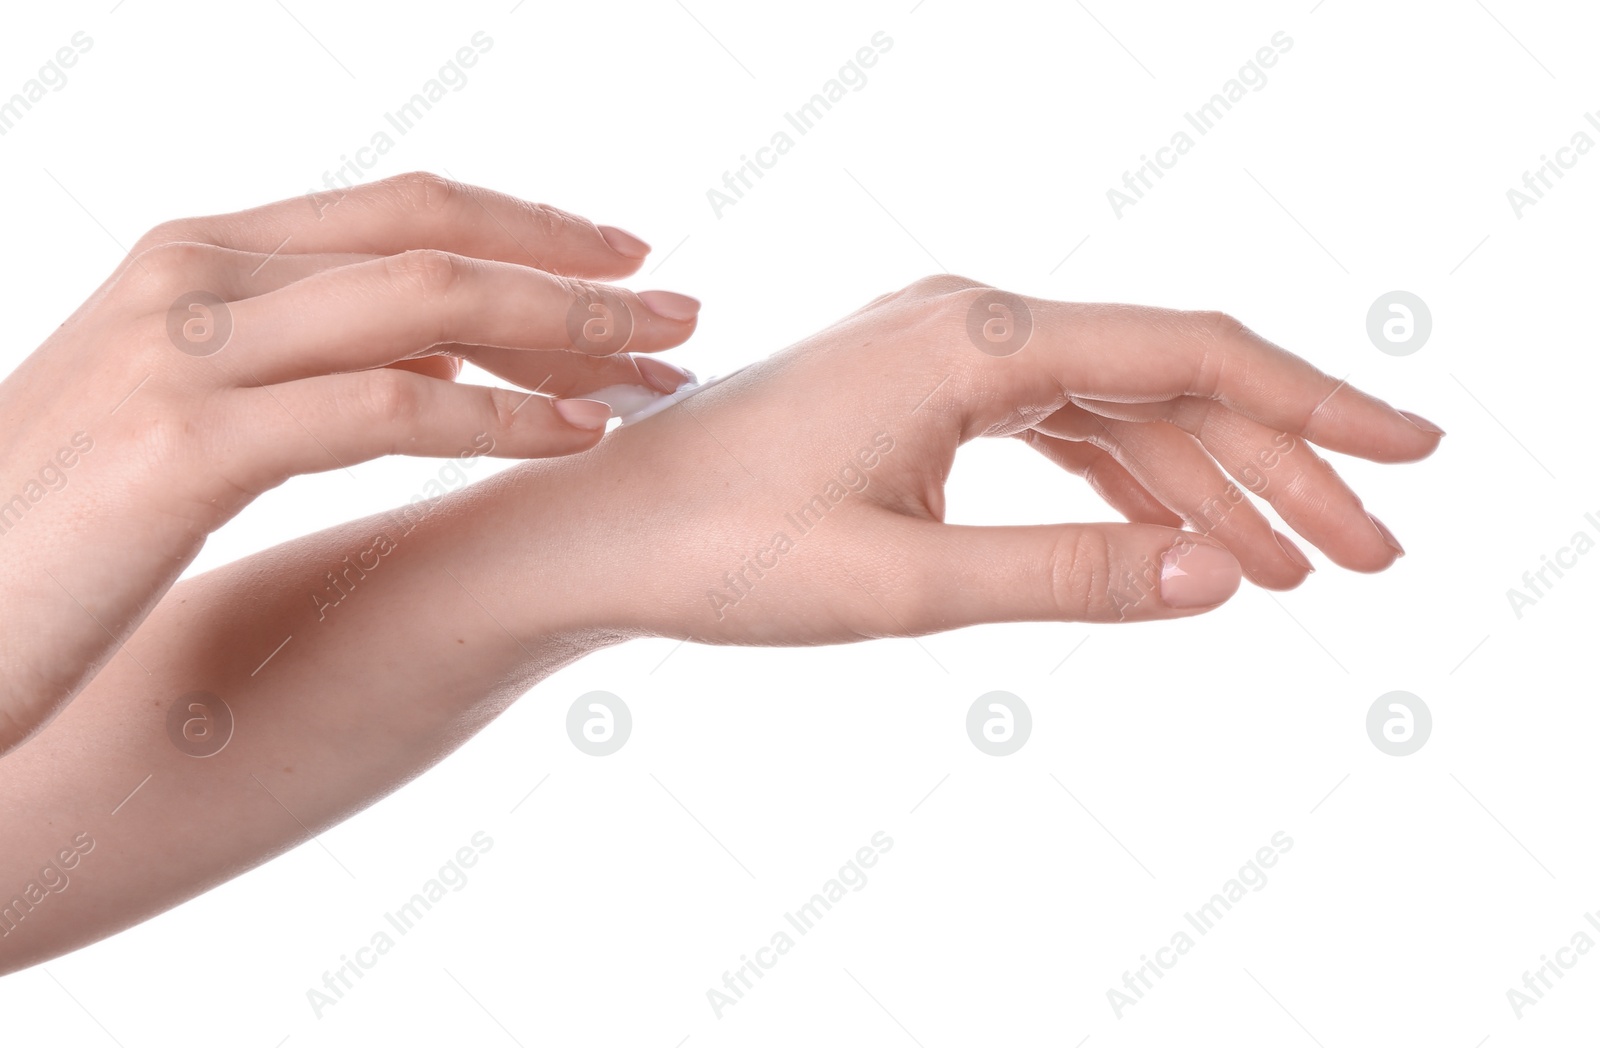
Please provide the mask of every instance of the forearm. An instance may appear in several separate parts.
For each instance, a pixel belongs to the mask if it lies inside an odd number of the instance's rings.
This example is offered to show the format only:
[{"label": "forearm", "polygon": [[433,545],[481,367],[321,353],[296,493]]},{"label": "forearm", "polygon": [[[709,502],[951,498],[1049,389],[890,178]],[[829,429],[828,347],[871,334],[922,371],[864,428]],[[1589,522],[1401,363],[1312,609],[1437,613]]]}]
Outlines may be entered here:
[{"label": "forearm", "polygon": [[[665,290],[636,292],[597,283],[635,272],[649,248],[630,234],[551,208],[418,173],[340,192],[337,206],[308,208],[300,197],[244,212],[166,223],[141,237],[117,272],[0,385],[0,606],[29,609],[0,631],[0,758],[57,716],[117,655],[211,535],[256,497],[292,477],[394,454],[454,455],[465,433],[479,432],[506,458],[544,458],[590,449],[602,439],[607,406],[583,401],[587,393],[622,383],[670,393],[689,377],[678,368],[637,356],[680,344],[694,331],[699,302]],[[455,381],[462,356],[543,396]],[[566,319],[581,314],[597,321],[577,332]]]},{"label": "forearm", "polygon": [[[1309,443],[1383,462],[1416,461],[1438,446],[1439,429],[1334,380],[1223,316],[1032,301],[1032,343],[1006,356],[973,351],[965,324],[997,292],[944,276],[885,297],[832,328],[682,403],[609,435],[588,452],[511,469],[438,503],[417,522],[376,517],[272,550],[177,587],[56,724],[0,764],[0,919],[53,858],[70,865],[71,885],[0,924],[0,972],[35,962],[169,907],[255,865],[382,796],[450,751],[553,668],[626,635],[649,634],[726,644],[809,645],[923,634],[990,621],[1144,622],[1203,614],[1229,598],[1245,573],[1277,590],[1303,583],[1311,567],[1242,495],[1214,521],[1208,507],[1257,467],[1277,470],[1263,497],[1336,563],[1364,572],[1386,568],[1402,551]],[[1057,462],[1090,478],[1132,523],[1009,527],[944,525],[943,483],[963,439],[1022,432]],[[238,721],[228,746],[211,757],[192,757],[168,736],[169,710],[199,689],[226,700]]]},{"label": "forearm", "polygon": [[[108,666],[54,722],[0,765],[0,972],[15,970],[103,937],[186,900],[292,847],[382,797],[449,753],[552,670],[618,637],[570,625],[570,611],[555,594],[569,592],[577,570],[562,532],[571,516],[542,467],[534,464],[439,501],[425,514],[375,516],[291,542],[182,583],[173,589]],[[169,732],[169,711],[197,690],[224,700],[235,722],[225,747],[201,758],[223,736],[187,742]]]},{"label": "forearm", "polygon": [[196,519],[176,510],[147,513],[151,459],[169,460],[170,454],[128,456],[116,443],[132,409],[113,419],[106,414],[120,393],[62,383],[42,394],[37,355],[0,385],[0,418],[9,436],[0,467],[0,603],[29,613],[11,616],[0,637],[0,756],[23,741],[106,665],[155,602],[195,555],[206,533]]}]

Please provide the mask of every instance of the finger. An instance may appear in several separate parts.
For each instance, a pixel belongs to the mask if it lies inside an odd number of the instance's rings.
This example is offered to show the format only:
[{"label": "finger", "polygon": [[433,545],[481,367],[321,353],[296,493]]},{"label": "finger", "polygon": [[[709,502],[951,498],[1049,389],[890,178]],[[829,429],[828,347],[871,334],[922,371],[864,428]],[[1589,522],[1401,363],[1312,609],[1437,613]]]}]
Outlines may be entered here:
[{"label": "finger", "polygon": [[482,346],[456,346],[449,349],[487,371],[527,389],[558,396],[581,396],[609,386],[639,386],[657,393],[671,393],[695,380],[693,375],[667,362],[650,357],[627,353],[603,357],[595,357],[564,351],[516,350]]},{"label": "finger", "polygon": [[356,187],[308,194],[236,213],[179,220],[156,228],[141,243],[142,248],[176,240],[197,240],[247,251],[295,254],[341,252],[389,255],[415,249],[433,249],[518,264],[590,279],[614,279],[635,273],[650,247],[624,231],[551,207],[425,173],[411,173]]},{"label": "finger", "polygon": [[[1287,589],[1301,584],[1312,569],[1310,562],[1286,536],[1281,536],[1240,487],[1230,482],[1196,438],[1165,422],[1134,423],[1097,419],[1101,432],[1095,440],[1191,529],[1222,543],[1235,555],[1252,582],[1270,589]],[[1040,428],[1049,429],[1049,419]]]},{"label": "finger", "polygon": [[[1403,550],[1384,524],[1367,512],[1358,496],[1310,444],[1287,433],[1273,430],[1210,401],[1182,397],[1158,409],[1173,424],[1196,437],[1208,453],[1242,488],[1267,501],[1290,527],[1326,553],[1335,563],[1353,570],[1372,572],[1388,568]],[[1127,406],[1099,403],[1084,405],[1095,411],[1118,412]]]},{"label": "finger", "polygon": [[[1217,400],[1272,429],[1294,433],[1330,449],[1384,462],[1413,461],[1432,453],[1442,434],[1420,417],[1408,417],[1384,402],[1322,372],[1221,313],[1197,313],[1124,305],[1087,305],[1024,298],[1030,334],[1020,349],[1004,357],[977,353],[967,358],[980,368],[979,388],[988,391],[998,382],[1006,394],[1000,398],[986,396],[976,410],[976,433],[1000,423],[1007,408],[1059,405],[1063,389],[1071,395],[1123,402],[1163,400],[1188,395]],[[955,312],[964,316],[998,293],[991,288],[949,292]]]},{"label": "finger", "polygon": [[605,405],[586,400],[559,400],[524,392],[446,382],[391,367],[356,373],[321,377],[266,387],[232,391],[241,446],[232,450],[255,469],[248,481],[265,490],[293,475],[331,470],[391,454],[443,457],[488,453],[507,458],[535,458],[570,454],[588,449],[600,441],[611,412]]},{"label": "finger", "polygon": [[1031,429],[1022,433],[1024,441],[1047,458],[1068,471],[1081,476],[1099,496],[1131,522],[1153,524],[1175,528],[1182,527],[1183,520],[1165,506],[1108,453],[1094,445],[1081,441],[1056,438]]},{"label": "finger", "polygon": [[278,290],[230,305],[233,335],[218,363],[237,361],[260,383],[278,382],[319,374],[376,367],[453,342],[520,349],[566,349],[596,355],[669,348],[686,340],[694,331],[699,305],[696,300],[666,291],[636,292],[559,277],[528,267],[431,251],[415,251],[323,271]]},{"label": "finger", "polygon": [[869,592],[890,618],[894,631],[921,634],[983,623],[1023,621],[1121,622],[1181,618],[1210,610],[1231,597],[1240,584],[1240,563],[1221,545],[1186,532],[1146,524],[1114,524],[983,527],[950,525],[898,516],[889,526],[892,538],[885,561],[888,570],[869,576],[877,592]]},{"label": "finger", "polygon": [[370,261],[379,256],[362,253],[267,254],[218,248],[227,254],[222,261],[234,263],[227,291],[216,292],[229,301],[251,298],[271,292],[327,270]]},{"label": "finger", "polygon": [[152,309],[166,310],[175,296],[201,289],[229,302],[265,294],[322,271],[374,259],[370,254],[338,253],[294,255],[241,250],[194,241],[174,241],[140,253],[141,265],[126,267],[117,278],[118,287],[147,298]]},{"label": "finger", "polygon": [[1225,474],[1198,439],[1167,423],[1128,423],[1110,419],[1106,423],[1107,449],[1195,531],[1223,543],[1235,556],[1252,582],[1269,589],[1288,589],[1300,585],[1314,569],[1306,555],[1288,537],[1278,532],[1249,496]]}]

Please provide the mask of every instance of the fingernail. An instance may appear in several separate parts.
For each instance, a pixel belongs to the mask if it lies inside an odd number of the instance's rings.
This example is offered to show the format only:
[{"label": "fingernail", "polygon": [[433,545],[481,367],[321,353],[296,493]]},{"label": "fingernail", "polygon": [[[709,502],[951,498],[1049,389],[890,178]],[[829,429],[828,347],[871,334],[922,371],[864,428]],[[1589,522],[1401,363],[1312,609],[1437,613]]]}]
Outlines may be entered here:
[{"label": "fingernail", "polygon": [[635,236],[617,227],[602,225],[598,228],[604,240],[617,253],[632,259],[642,259],[652,250],[648,244]]},{"label": "fingernail", "polygon": [[1398,555],[1405,556],[1405,550],[1387,526],[1377,518],[1369,513],[1369,518],[1380,536]]},{"label": "fingernail", "polygon": [[1226,550],[1216,546],[1185,541],[1171,547],[1163,553],[1160,581],[1160,594],[1164,603],[1173,608],[1191,608],[1215,605],[1227,599],[1238,589],[1242,575],[1238,561]]},{"label": "fingernail", "polygon": [[645,356],[635,356],[633,360],[641,375],[652,387],[664,393],[673,393],[683,386],[694,383],[694,376],[688,372],[664,361]]},{"label": "fingernail", "polygon": [[1314,572],[1315,568],[1297,544],[1280,532],[1274,530],[1273,535],[1287,557],[1303,570],[1309,573]]},{"label": "fingernail", "polygon": [[652,290],[638,293],[638,297],[651,311],[664,318],[676,321],[686,321],[696,318],[700,308],[700,302],[695,298],[667,291]]},{"label": "fingernail", "polygon": [[576,427],[591,430],[603,428],[611,416],[611,407],[602,401],[583,399],[555,399],[554,408],[567,422]]},{"label": "fingernail", "polygon": [[1398,412],[1415,426],[1420,429],[1431,434],[1441,436],[1445,434],[1444,430],[1432,422],[1414,413],[1406,411]]}]

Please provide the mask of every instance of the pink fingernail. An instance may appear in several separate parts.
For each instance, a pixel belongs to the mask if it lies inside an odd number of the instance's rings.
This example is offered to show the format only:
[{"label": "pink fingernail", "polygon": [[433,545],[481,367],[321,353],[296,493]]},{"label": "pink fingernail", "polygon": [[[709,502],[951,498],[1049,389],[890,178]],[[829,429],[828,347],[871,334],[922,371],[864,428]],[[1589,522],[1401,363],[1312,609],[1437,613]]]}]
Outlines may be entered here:
[{"label": "pink fingernail", "polygon": [[1238,588],[1242,575],[1240,564],[1228,551],[1217,546],[1183,541],[1163,552],[1160,580],[1160,592],[1163,602],[1173,608],[1191,608],[1211,606],[1226,601]]},{"label": "pink fingernail", "polygon": [[1431,434],[1441,436],[1446,433],[1443,429],[1425,418],[1414,413],[1406,411],[1398,412],[1415,426],[1420,429]]},{"label": "pink fingernail", "polygon": [[647,243],[633,235],[617,227],[602,225],[598,228],[604,240],[617,253],[632,259],[641,259],[648,255],[651,249]]},{"label": "pink fingernail", "polygon": [[1301,549],[1290,538],[1274,529],[1273,534],[1286,556],[1300,568],[1308,573],[1314,572],[1315,568]]},{"label": "pink fingernail", "polygon": [[569,423],[578,428],[592,430],[603,428],[611,416],[611,407],[602,401],[583,399],[555,399],[553,408]]},{"label": "pink fingernail", "polygon": [[687,321],[695,318],[700,310],[700,302],[692,297],[667,291],[652,290],[638,293],[638,297],[651,311],[664,318],[676,321]]},{"label": "pink fingernail", "polygon": [[641,375],[652,387],[664,393],[673,393],[685,385],[692,383],[694,379],[691,374],[667,362],[644,356],[635,356],[633,360]]},{"label": "pink fingernail", "polygon": [[1369,513],[1369,518],[1380,536],[1399,556],[1404,556],[1406,552],[1394,535],[1383,522]]}]

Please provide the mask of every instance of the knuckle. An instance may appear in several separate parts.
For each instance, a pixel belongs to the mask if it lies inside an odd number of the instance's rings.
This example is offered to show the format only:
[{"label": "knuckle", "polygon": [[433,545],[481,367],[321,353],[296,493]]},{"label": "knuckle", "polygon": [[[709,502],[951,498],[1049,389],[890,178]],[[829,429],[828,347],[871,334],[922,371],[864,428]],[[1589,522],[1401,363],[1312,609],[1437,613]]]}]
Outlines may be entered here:
[{"label": "knuckle", "polygon": [[395,174],[394,178],[384,179],[383,185],[399,198],[406,211],[437,214],[449,209],[462,185],[431,171],[406,171],[406,174]]},{"label": "knuckle", "polygon": [[1050,570],[1047,577],[1053,606],[1065,613],[1088,612],[1092,614],[1107,607],[1109,595],[1116,582],[1111,543],[1103,533],[1094,529],[1078,529],[1063,534],[1056,539],[1050,558]]},{"label": "knuckle", "polygon": [[212,244],[192,240],[172,240],[155,245],[140,253],[137,257],[147,267],[169,271],[193,272],[209,269],[223,251]]},{"label": "knuckle", "polygon": [[560,274],[548,274],[548,278],[552,283],[560,298],[574,306],[582,305],[603,305],[614,311],[621,310],[631,319],[633,311],[630,301],[631,296],[605,285]]},{"label": "knuckle", "polygon": [[410,211],[439,213],[448,210],[461,188],[458,183],[433,173],[424,171],[413,171],[395,177],[391,182]]},{"label": "knuckle", "polygon": [[1234,352],[1241,340],[1253,337],[1253,333],[1240,321],[1230,314],[1219,311],[1200,311],[1190,315],[1198,327],[1197,343],[1199,351],[1194,357],[1189,383],[1189,388],[1209,398],[1224,386],[1225,378],[1229,377],[1230,360],[1238,360]]},{"label": "knuckle", "polygon": [[396,255],[386,257],[385,266],[390,279],[400,293],[419,296],[427,301],[447,295],[460,277],[459,258],[449,252],[438,249],[410,249]]},{"label": "knuckle", "polygon": [[555,239],[566,233],[571,225],[571,219],[566,213],[550,205],[541,203],[531,203],[526,206],[529,219],[535,230],[542,238]]},{"label": "knuckle", "polygon": [[1203,332],[1214,341],[1230,340],[1248,332],[1248,328],[1240,321],[1230,314],[1220,311],[1197,311],[1193,316]]},{"label": "knuckle", "polygon": [[503,435],[515,432],[516,412],[532,395],[494,387],[485,387],[481,394],[485,398],[482,408],[482,417],[492,427],[491,433]]},{"label": "knuckle", "polygon": [[1098,493],[1108,490],[1108,467],[1115,462],[1110,456],[1104,453],[1085,456],[1076,464],[1078,473],[1091,489]]},{"label": "knuckle", "polygon": [[966,341],[968,322],[975,309],[982,309],[987,296],[993,296],[998,289],[959,278],[960,283],[947,283],[943,290],[931,298],[931,310],[944,336],[953,340]]},{"label": "knuckle", "polygon": [[[116,281],[114,293],[119,299],[142,299],[154,297],[170,297],[194,290],[212,291],[227,299],[225,287],[215,287],[213,268],[221,250],[210,244],[189,240],[165,240],[132,252]],[[157,302],[158,306],[165,307],[167,302]]]},{"label": "knuckle", "polygon": [[866,304],[863,311],[906,301],[918,302],[935,299],[947,294],[982,285],[967,278],[949,274],[933,274],[922,277],[903,287],[883,293]]},{"label": "knuckle", "polygon": [[194,458],[203,433],[212,432],[206,428],[206,412],[203,410],[186,414],[164,411],[149,413],[125,422],[131,445],[138,448],[142,461],[148,463],[167,463],[180,462]]},{"label": "knuckle", "polygon": [[546,278],[561,298],[574,301],[592,301],[598,298],[598,286],[583,280],[558,273],[547,273]]},{"label": "knuckle", "polygon": [[928,275],[920,278],[907,287],[908,292],[925,297],[943,296],[955,292],[986,286],[979,282],[963,276],[945,273]]},{"label": "knuckle", "polygon": [[380,368],[372,371],[365,392],[365,404],[371,421],[379,426],[392,427],[401,432],[410,432],[421,418],[424,410],[425,389],[424,380],[412,373],[392,368]]},{"label": "knuckle", "polygon": [[178,241],[200,240],[204,239],[200,234],[196,223],[189,219],[168,220],[153,227],[137,240],[129,255],[136,256],[143,252],[166,243]]}]

